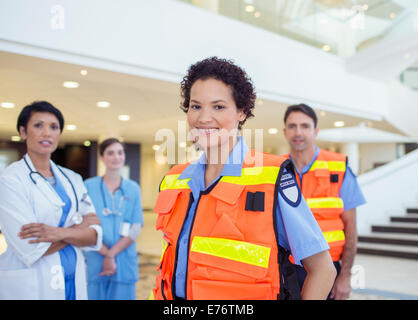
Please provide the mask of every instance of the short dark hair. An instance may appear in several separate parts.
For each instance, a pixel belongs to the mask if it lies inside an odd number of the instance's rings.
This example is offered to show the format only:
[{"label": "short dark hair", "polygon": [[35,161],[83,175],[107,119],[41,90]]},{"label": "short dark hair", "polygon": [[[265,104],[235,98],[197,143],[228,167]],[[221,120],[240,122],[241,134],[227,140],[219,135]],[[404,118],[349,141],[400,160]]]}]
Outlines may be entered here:
[{"label": "short dark hair", "polygon": [[247,118],[240,122],[238,128],[240,129],[247,119],[255,115],[251,112],[254,109],[256,97],[255,89],[251,80],[243,69],[238,66],[231,60],[222,59],[217,57],[209,57],[190,66],[186,75],[181,82],[181,95],[183,99],[182,103],[180,107],[183,111],[187,113],[189,109],[190,97],[190,91],[193,84],[198,80],[204,80],[212,78],[221,81],[231,87],[234,100],[237,108],[242,110]]},{"label": "short dark hair", "polygon": [[58,120],[60,126],[60,130],[62,133],[64,126],[64,118],[61,112],[55,107],[50,103],[46,101],[35,101],[30,104],[24,107],[21,111],[18,117],[17,124],[17,130],[20,135],[19,129],[22,125],[27,130],[27,123],[29,122],[31,115],[35,112],[50,113],[56,116]]},{"label": "short dark hair", "polygon": [[117,143],[121,144],[125,152],[125,146],[116,138],[108,138],[101,142],[99,146],[99,152],[102,157],[104,153],[107,148],[111,145],[115,143]]},{"label": "short dark hair", "polygon": [[289,105],[287,109],[284,116],[284,123],[286,123],[287,119],[292,112],[301,112],[305,114],[309,117],[314,121],[314,129],[315,127],[316,129],[318,120],[315,112],[311,107],[307,105],[302,103],[303,104]]}]

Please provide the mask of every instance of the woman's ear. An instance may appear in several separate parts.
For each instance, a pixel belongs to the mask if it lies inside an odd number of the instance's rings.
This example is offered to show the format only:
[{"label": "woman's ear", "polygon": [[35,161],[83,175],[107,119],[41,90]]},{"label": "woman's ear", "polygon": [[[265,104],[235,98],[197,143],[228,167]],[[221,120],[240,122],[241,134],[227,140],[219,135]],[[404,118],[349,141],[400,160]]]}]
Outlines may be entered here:
[{"label": "woman's ear", "polygon": [[23,142],[24,141],[25,141],[27,137],[26,130],[24,126],[19,126],[19,134]]},{"label": "woman's ear", "polygon": [[241,122],[245,120],[247,116],[243,110],[240,110],[239,113],[239,117],[238,115],[239,122]]}]

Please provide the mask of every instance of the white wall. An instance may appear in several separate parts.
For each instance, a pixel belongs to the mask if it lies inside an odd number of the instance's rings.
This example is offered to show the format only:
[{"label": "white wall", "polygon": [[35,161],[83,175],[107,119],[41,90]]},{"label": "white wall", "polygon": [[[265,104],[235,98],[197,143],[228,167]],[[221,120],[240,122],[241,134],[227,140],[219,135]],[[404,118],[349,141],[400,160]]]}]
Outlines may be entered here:
[{"label": "white wall", "polygon": [[414,138],[418,141],[418,92],[412,90],[395,81],[389,86],[390,93],[388,102],[387,119],[395,126],[408,135]]},{"label": "white wall", "polygon": [[364,144],[359,144],[360,164],[360,172],[365,172],[373,169],[375,163],[382,163],[391,161],[396,160],[397,156],[397,145],[394,143],[382,143],[376,144],[366,143]]},{"label": "white wall", "polygon": [[[386,109],[385,85],[366,78],[346,73],[343,60],[320,50],[249,25],[173,0],[138,1],[134,0],[113,1],[109,0],[45,0],[41,1],[21,0],[0,0],[0,50],[8,51],[61,61],[177,82],[181,79],[190,64],[205,57],[216,55],[233,59],[245,68],[253,79],[260,97],[291,103],[303,100],[314,107],[380,120]],[[50,13],[54,5],[60,5],[61,12]],[[64,17],[63,24],[59,23],[60,14]]]},{"label": "white wall", "polygon": [[[169,169],[168,165],[161,165],[156,162],[155,159],[154,153],[151,148],[143,148],[141,150],[141,181],[142,203],[144,209],[153,209],[154,207],[157,196],[158,195],[159,185],[165,175]],[[151,151],[147,150],[151,149]]]},{"label": "white wall", "polygon": [[387,224],[391,215],[404,215],[406,207],[416,207],[418,204],[418,185],[416,182],[418,178],[418,149],[395,161],[359,176],[358,180],[364,195],[368,203],[357,208],[357,225],[359,234],[363,234],[370,233],[372,224]]}]

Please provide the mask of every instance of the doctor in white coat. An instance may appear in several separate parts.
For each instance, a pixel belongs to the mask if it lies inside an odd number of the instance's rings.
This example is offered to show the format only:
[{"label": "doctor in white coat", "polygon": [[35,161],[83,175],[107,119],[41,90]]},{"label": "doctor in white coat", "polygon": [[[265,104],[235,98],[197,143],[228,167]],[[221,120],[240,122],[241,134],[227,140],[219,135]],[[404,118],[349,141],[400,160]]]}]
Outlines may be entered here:
[{"label": "doctor in white coat", "polygon": [[80,175],[68,169],[57,166],[50,158],[57,146],[64,124],[64,120],[60,111],[46,101],[39,101],[25,107],[19,115],[17,127],[22,139],[26,141],[27,153],[21,160],[13,163],[4,170],[0,177],[0,226],[7,242],[7,251],[0,256],[0,299],[87,299],[85,263],[81,250],[99,250],[102,245],[102,230],[93,206]]}]

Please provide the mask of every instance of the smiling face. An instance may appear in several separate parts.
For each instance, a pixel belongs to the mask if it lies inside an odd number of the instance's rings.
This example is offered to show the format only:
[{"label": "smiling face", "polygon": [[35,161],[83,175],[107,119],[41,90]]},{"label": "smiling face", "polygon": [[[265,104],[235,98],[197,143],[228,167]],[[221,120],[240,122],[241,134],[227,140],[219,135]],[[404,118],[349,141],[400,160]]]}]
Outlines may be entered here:
[{"label": "smiling face", "polygon": [[284,131],[284,135],[290,146],[293,151],[303,151],[309,148],[313,148],[315,137],[316,139],[319,129],[315,127],[314,120],[307,115],[302,112],[295,111],[295,112],[290,113],[286,121]]},{"label": "smiling face", "polygon": [[105,165],[107,170],[112,170],[112,171],[121,169],[125,163],[125,154],[123,146],[119,143],[115,142],[110,145],[104,150],[103,155],[100,156],[101,160],[103,161]]},{"label": "smiling face", "polygon": [[232,92],[231,88],[221,81],[211,78],[204,80],[198,79],[192,86],[190,92],[190,103],[187,118],[190,129],[191,139],[201,148],[205,150],[227,146],[231,138],[235,138],[238,131],[239,122],[244,120],[246,116],[244,112],[237,108]]},{"label": "smiling face", "polygon": [[61,132],[60,125],[58,119],[54,114],[47,112],[33,112],[28,121],[26,127],[20,126],[19,131],[21,138],[26,141],[27,149],[28,153],[43,155],[51,155],[56,150]]}]

